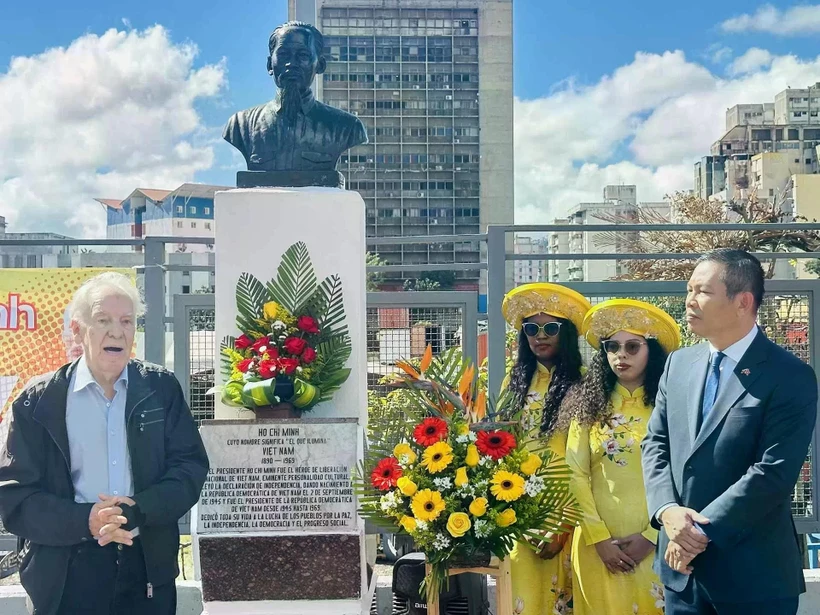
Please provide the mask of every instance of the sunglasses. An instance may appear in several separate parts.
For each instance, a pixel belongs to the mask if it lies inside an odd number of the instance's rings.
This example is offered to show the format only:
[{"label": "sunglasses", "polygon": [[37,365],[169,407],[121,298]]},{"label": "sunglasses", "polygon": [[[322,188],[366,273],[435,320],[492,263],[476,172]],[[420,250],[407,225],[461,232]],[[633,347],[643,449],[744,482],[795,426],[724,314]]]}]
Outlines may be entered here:
[{"label": "sunglasses", "polygon": [[613,340],[608,340],[603,343],[604,350],[609,354],[618,354],[623,346],[627,354],[632,355],[636,355],[640,350],[642,346],[646,345],[646,342],[642,342],[637,340],[630,340],[622,344],[623,343]]},{"label": "sunglasses", "polygon": [[537,323],[524,323],[521,328],[528,337],[536,337],[541,330],[546,337],[554,337],[559,334],[561,325],[563,323],[557,322],[549,322],[539,326]]}]

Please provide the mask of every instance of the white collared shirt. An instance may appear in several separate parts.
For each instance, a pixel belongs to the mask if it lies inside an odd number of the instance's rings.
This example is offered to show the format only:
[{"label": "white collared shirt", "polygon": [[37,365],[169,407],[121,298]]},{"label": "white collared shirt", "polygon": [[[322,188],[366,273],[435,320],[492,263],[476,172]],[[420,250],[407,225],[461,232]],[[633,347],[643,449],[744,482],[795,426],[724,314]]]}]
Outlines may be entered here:
[{"label": "white collared shirt", "polygon": [[[720,376],[718,390],[718,396],[725,387],[729,379],[723,376],[732,372],[738,365],[758,334],[759,329],[756,323],[745,336],[722,351],[725,356],[721,362],[720,367]],[[710,351],[710,360],[718,350],[710,341],[709,345]]]}]

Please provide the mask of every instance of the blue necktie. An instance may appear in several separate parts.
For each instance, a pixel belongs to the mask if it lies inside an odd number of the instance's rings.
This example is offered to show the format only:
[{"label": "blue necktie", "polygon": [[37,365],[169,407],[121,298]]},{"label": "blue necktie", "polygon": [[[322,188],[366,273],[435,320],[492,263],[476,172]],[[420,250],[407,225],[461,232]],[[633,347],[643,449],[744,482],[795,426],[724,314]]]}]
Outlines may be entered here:
[{"label": "blue necktie", "polygon": [[702,404],[702,419],[701,426],[705,423],[714,405],[718,393],[720,377],[720,365],[726,354],[719,351],[712,355],[710,363],[710,367],[704,390]]}]

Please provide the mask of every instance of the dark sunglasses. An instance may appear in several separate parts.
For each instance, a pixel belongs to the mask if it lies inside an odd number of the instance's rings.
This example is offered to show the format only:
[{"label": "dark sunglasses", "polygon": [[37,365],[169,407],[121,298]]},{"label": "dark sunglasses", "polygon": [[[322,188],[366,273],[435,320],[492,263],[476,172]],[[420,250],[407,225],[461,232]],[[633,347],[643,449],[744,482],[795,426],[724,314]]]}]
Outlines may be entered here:
[{"label": "dark sunglasses", "polygon": [[646,345],[646,342],[642,342],[637,340],[629,340],[622,345],[620,342],[613,340],[608,340],[603,343],[604,350],[609,354],[618,354],[623,346],[627,354],[632,355],[636,355],[640,350],[642,346]]},{"label": "dark sunglasses", "polygon": [[561,325],[563,323],[557,322],[549,322],[539,326],[537,323],[524,323],[521,328],[528,337],[536,337],[541,330],[546,337],[554,337],[559,334]]}]

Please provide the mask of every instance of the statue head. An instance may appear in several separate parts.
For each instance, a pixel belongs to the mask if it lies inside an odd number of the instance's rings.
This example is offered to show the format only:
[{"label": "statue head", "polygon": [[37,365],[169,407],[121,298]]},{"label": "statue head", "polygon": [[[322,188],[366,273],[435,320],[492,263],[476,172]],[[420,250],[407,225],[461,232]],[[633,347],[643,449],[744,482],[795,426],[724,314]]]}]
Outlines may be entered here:
[{"label": "statue head", "polygon": [[296,89],[301,92],[306,91],[311,85],[315,76],[324,72],[327,64],[323,54],[324,43],[322,34],[314,26],[302,22],[292,21],[277,27],[270,36],[269,43],[268,71],[274,78],[277,87],[281,90]]}]

